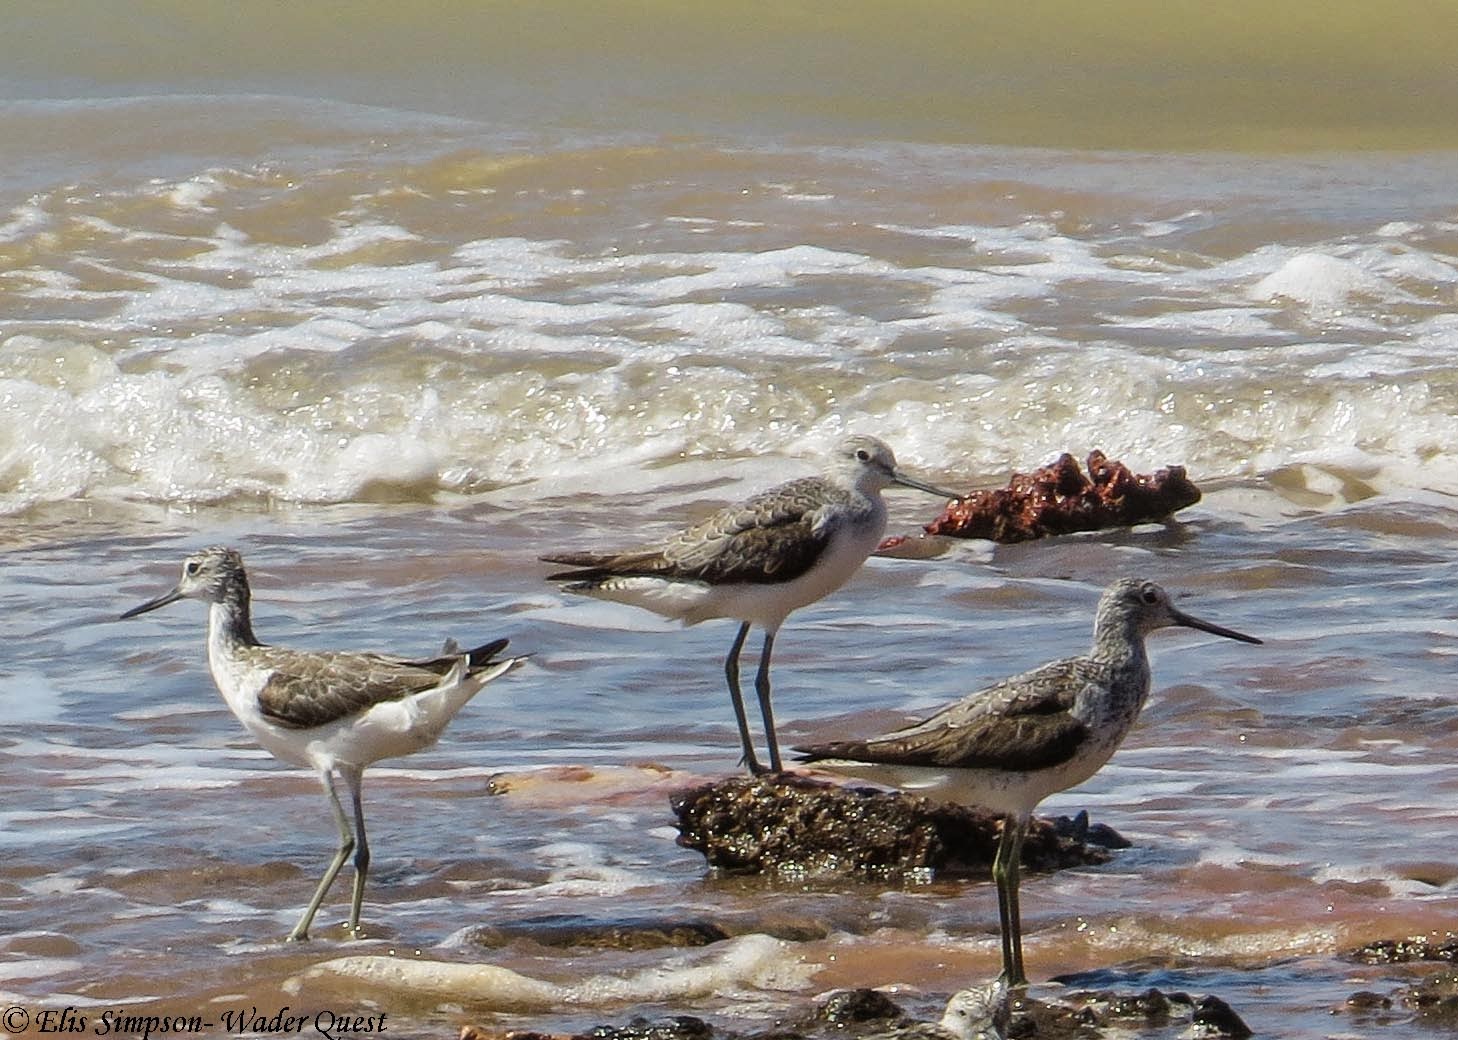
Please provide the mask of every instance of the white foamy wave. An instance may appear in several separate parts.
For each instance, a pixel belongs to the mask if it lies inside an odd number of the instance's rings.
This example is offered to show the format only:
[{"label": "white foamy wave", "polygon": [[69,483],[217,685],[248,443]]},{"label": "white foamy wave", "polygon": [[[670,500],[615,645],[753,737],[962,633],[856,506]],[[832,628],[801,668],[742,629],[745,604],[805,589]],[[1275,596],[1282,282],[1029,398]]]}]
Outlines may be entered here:
[{"label": "white foamy wave", "polygon": [[306,971],[298,983],[370,987],[427,996],[437,1000],[466,1001],[500,1007],[598,1006],[726,996],[750,987],[774,990],[802,989],[819,968],[790,943],[760,935],[749,935],[716,944],[708,954],[679,955],[637,972],[620,975],[596,974],[571,983],[549,983],[499,966],[374,956],[344,957],[319,963]]},{"label": "white foamy wave", "polygon": [[1347,305],[1354,297],[1365,296],[1377,300],[1402,299],[1404,295],[1389,281],[1364,269],[1353,261],[1320,253],[1301,253],[1285,262],[1278,270],[1262,278],[1249,291],[1251,298],[1261,301],[1284,297],[1306,306],[1314,311],[1335,311]]},{"label": "white foamy wave", "polygon": [[[0,320],[0,403],[14,420],[0,429],[0,513],[71,498],[160,502],[429,500],[439,495],[500,493],[513,500],[557,493],[657,491],[693,479],[679,467],[766,454],[812,457],[848,430],[875,432],[894,444],[903,462],[969,483],[1097,447],[1141,470],[1182,462],[1198,481],[1280,474],[1282,491],[1341,504],[1355,495],[1424,487],[1458,492],[1458,422],[1451,410],[1455,318],[1447,310],[1458,276],[1441,222],[1390,221],[1300,246],[1272,242],[1219,258],[1192,248],[1222,217],[1207,207],[1109,226],[1043,214],[980,224],[867,221],[877,237],[809,234],[804,242],[764,241],[776,224],[733,211],[668,219],[626,242],[616,226],[602,239],[458,230],[409,179],[355,183],[347,170],[302,175],[215,168],[77,203],[47,194],[14,209],[0,234],[16,274],[0,291],[10,313],[56,316]],[[319,192],[305,232],[262,233],[255,210],[284,189]],[[696,252],[685,235],[706,225],[745,242]]]}]

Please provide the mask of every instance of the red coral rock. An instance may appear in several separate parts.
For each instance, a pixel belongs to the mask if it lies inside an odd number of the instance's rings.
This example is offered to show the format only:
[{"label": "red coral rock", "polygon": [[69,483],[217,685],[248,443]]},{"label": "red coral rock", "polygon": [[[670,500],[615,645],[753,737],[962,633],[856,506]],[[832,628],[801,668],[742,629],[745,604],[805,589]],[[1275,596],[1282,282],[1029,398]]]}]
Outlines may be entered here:
[{"label": "red coral rock", "polygon": [[1095,449],[1087,459],[1088,478],[1071,455],[1064,452],[1055,463],[1028,474],[1013,474],[1006,489],[971,492],[967,497],[950,503],[940,516],[924,528],[929,535],[988,539],[1006,544],[1043,537],[1122,526],[1162,519],[1200,500],[1201,492],[1187,477],[1183,466],[1170,466],[1151,475],[1136,475],[1120,462],[1111,460]]}]

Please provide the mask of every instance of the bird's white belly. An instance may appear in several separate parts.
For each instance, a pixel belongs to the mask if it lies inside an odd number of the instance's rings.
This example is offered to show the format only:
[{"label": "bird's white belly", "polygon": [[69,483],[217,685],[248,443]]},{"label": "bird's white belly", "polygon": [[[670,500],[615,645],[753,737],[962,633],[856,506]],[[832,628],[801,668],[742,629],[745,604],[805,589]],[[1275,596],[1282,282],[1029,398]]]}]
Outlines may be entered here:
[{"label": "bird's white belly", "polygon": [[790,612],[821,599],[846,583],[880,542],[884,529],[884,521],[847,526],[836,533],[812,568],[790,581],[779,583],[740,582],[720,585],[643,576],[609,579],[587,594],[600,598],[626,603],[692,624],[715,618],[734,618],[775,632]]},{"label": "bird's white belly", "polygon": [[812,766],[867,780],[940,801],[984,808],[993,812],[1021,817],[1030,815],[1043,800],[1050,795],[1077,786],[1095,774],[1110,758],[1116,746],[1091,747],[1059,766],[1027,771],[863,763],[846,760],[815,761]]},{"label": "bird's white belly", "polygon": [[228,708],[265,750],[281,760],[300,766],[317,766],[307,747],[308,741],[302,731],[291,730],[278,725],[263,715],[258,706],[258,696],[270,676],[267,671],[249,667],[223,654],[210,654],[209,665],[215,682]]}]

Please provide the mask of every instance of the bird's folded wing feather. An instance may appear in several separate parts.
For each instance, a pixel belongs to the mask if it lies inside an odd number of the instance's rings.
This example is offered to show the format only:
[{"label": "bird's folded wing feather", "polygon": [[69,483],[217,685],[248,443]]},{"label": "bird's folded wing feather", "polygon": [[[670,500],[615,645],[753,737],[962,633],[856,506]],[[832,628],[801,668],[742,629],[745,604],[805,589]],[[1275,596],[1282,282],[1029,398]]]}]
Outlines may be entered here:
[{"label": "bird's folded wing feather", "polygon": [[297,654],[268,647],[274,653],[273,672],[258,694],[259,709],[265,716],[287,727],[304,728],[322,725],[363,712],[377,704],[397,700],[439,685],[443,675],[430,667],[423,667],[380,655],[328,653]]},{"label": "bird's folded wing feather", "polygon": [[723,583],[736,582],[762,583],[790,581],[810,570],[825,549],[833,532],[821,520],[828,495],[837,493],[819,478],[812,477],[790,482],[722,510],[668,542],[662,552],[675,577]]},{"label": "bird's folded wing feather", "polygon": [[656,547],[618,553],[559,553],[541,557],[549,562],[566,563],[580,569],[550,574],[547,579],[593,582],[615,577],[650,577],[719,583],[774,583],[792,580],[809,571],[829,543],[832,531],[822,520],[827,497],[844,494],[815,476],[790,482],[723,509]]},{"label": "bird's folded wing feather", "polygon": [[814,758],[839,757],[861,761],[935,767],[1029,769],[1055,767],[1071,758],[1088,732],[1084,723],[1070,713],[1079,691],[1089,683],[1106,681],[1097,663],[1082,658],[1054,662],[982,690],[913,725],[869,740],[843,742],[804,749]]}]

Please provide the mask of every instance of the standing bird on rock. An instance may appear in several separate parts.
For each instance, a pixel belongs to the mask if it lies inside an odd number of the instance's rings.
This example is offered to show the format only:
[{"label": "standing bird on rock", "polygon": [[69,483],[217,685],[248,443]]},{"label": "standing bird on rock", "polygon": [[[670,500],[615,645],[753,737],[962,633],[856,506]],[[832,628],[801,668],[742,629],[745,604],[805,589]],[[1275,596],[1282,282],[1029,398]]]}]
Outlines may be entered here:
[{"label": "standing bird on rock", "polygon": [[820,599],[842,586],[882,541],[888,512],[879,492],[895,483],[949,499],[958,495],[910,477],[899,470],[890,447],[869,436],[851,436],[837,445],[824,475],[792,480],[729,507],[657,545],[613,553],[556,553],[541,559],[575,568],[549,575],[548,580],[564,582],[567,591],[641,607],[690,625],[712,618],[731,618],[742,622],[724,665],[748,770],[756,775],[766,772],[755,753],[739,683],[739,656],[752,625],[759,624],[765,635],[755,684],[768,747],[770,772],[782,769],[771,704],[769,669],[775,635],[790,612]]},{"label": "standing bird on rock", "polygon": [[[453,716],[487,683],[511,669],[522,659],[496,659],[508,642],[502,638],[463,653],[450,644],[442,655],[416,661],[370,653],[293,650],[261,644],[251,628],[250,588],[239,552],[215,546],[187,557],[180,581],[173,589],[120,615],[124,620],[188,597],[209,603],[208,646],[209,671],[232,713],[267,751],[283,761],[316,769],[328,796],[341,841],[338,849],[289,941],[306,939],[316,912],[349,855],[354,852],[355,875],[348,929],[356,935],[370,856],[361,801],[362,773],[373,762],[418,751],[435,743]],[[334,772],[341,774],[351,794],[355,825],[353,832],[335,788]]]},{"label": "standing bird on rock", "polygon": [[1009,986],[1027,985],[1022,956],[1019,896],[1021,848],[1033,811],[1045,797],[1084,782],[1106,763],[1128,734],[1150,692],[1151,674],[1144,638],[1157,628],[1178,625],[1257,645],[1262,640],[1194,618],[1174,607],[1163,587],[1150,581],[1123,578],[1109,587],[1098,604],[1092,649],[1086,656],[1056,661],[975,692],[921,722],[877,737],[795,748],[804,762],[934,798],[987,809],[1003,814],[1002,834],[991,871],[998,889],[1004,978]]}]

